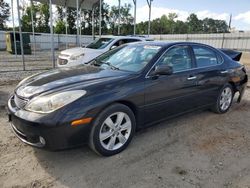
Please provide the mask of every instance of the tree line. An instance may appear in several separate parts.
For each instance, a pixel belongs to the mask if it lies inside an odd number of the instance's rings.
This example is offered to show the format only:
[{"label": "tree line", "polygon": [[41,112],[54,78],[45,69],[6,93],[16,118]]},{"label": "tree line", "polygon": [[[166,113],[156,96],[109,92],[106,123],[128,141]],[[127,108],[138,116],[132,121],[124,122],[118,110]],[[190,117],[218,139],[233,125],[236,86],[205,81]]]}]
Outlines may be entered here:
[{"label": "tree line", "polygon": [[[175,34],[198,33],[224,33],[229,32],[229,28],[225,20],[218,20],[210,18],[199,19],[195,13],[190,14],[186,21],[179,21],[177,13],[169,13],[168,15],[164,15],[151,21],[151,29],[150,34]],[[50,32],[49,19],[50,17],[48,4],[34,3],[31,5],[26,5],[22,7],[22,18],[21,16],[22,30],[25,32],[32,32],[32,23],[31,14],[33,16],[35,32],[41,32],[48,33]],[[56,12],[53,13],[54,27],[54,32],[58,34],[66,34],[66,23],[68,24],[68,34],[77,34],[77,12],[75,8],[56,6]],[[118,6],[110,6],[106,3],[102,3],[102,10],[102,34],[110,34],[117,35],[119,14]],[[93,16],[91,10],[82,10],[80,13],[80,21],[79,26],[81,34],[92,35],[92,24],[94,24],[95,32],[98,35],[99,21],[99,5],[92,10],[94,11]],[[126,4],[120,8],[121,17],[120,20],[121,35],[133,34],[134,19],[130,12],[132,7],[131,4]],[[12,28],[7,27],[6,23],[10,18],[10,6],[4,0],[0,0],[0,30],[11,30]],[[136,34],[142,35],[148,33],[148,21],[141,22],[136,25]],[[94,22],[92,22],[92,16],[94,17]],[[67,14],[67,20],[65,19]]]}]

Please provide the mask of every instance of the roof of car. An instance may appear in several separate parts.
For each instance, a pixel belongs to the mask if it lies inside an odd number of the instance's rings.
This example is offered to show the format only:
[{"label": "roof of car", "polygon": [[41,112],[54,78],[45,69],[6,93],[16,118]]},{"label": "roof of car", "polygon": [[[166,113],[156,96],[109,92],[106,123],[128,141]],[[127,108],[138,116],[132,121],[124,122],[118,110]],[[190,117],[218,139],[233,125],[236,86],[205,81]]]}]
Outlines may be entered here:
[{"label": "roof of car", "polygon": [[149,39],[147,37],[137,36],[103,36],[100,38],[108,38],[123,39],[135,39],[144,40]]},{"label": "roof of car", "polygon": [[141,41],[143,42],[129,43],[129,45],[138,44],[152,45],[163,46],[161,47],[166,47],[174,45],[199,45],[212,47],[210,46],[205,44],[192,42],[176,42],[160,41]]}]

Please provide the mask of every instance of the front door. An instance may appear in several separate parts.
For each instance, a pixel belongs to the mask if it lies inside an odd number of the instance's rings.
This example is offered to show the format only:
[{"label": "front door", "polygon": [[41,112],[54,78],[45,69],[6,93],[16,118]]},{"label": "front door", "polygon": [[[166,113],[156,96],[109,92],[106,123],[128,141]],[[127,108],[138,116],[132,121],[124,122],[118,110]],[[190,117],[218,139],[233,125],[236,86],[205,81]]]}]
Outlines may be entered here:
[{"label": "front door", "polygon": [[199,105],[196,99],[197,90],[196,83],[195,70],[193,70],[194,65],[191,54],[191,50],[189,46],[174,46],[169,49],[160,57],[155,66],[161,65],[165,65],[172,66],[174,74],[170,75],[150,76],[154,70],[154,66],[146,77],[145,86],[146,89],[145,94],[145,124],[152,122],[156,122],[169,117],[174,116],[178,114],[183,113],[190,109]]}]

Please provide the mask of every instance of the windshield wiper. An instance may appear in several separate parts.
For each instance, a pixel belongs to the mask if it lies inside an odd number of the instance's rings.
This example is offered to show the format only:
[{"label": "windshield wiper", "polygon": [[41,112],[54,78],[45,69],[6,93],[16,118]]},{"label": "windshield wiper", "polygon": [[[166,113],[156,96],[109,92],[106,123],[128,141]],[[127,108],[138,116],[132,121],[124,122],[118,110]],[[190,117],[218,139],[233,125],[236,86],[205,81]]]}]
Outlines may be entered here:
[{"label": "windshield wiper", "polygon": [[101,64],[105,64],[109,66],[111,69],[116,70],[121,70],[119,68],[115,66],[108,62],[101,62]]},{"label": "windshield wiper", "polygon": [[111,69],[116,70],[121,70],[119,68],[115,66],[108,62],[94,60],[94,61],[91,62],[90,65],[97,66],[102,66],[100,65],[104,64],[108,65]]}]

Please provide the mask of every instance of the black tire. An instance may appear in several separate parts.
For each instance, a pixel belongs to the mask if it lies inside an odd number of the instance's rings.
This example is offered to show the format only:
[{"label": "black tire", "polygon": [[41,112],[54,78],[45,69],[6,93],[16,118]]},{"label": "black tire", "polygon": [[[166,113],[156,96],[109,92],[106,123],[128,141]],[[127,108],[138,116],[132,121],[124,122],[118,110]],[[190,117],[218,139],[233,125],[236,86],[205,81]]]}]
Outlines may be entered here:
[{"label": "black tire", "polygon": [[[230,108],[232,104],[233,98],[235,93],[231,84],[228,84],[224,85],[222,89],[220,91],[217,98],[216,102],[212,108],[212,111],[216,113],[221,114],[226,113]],[[223,93],[225,90],[226,89],[230,89],[232,94],[231,97],[230,103],[228,107],[225,109],[223,109],[220,103],[221,98]]]},{"label": "black tire", "polygon": [[[129,107],[126,106],[122,104],[117,103],[108,107],[102,111],[94,121],[93,123],[93,127],[90,134],[89,140],[89,144],[90,148],[98,154],[104,156],[109,156],[114,155],[121,152],[122,151],[128,146],[132,139],[134,135],[136,126],[136,122],[134,114]],[[111,115],[116,113],[120,113],[121,112],[127,114],[126,118],[127,117],[129,117],[131,124],[130,134],[127,133],[128,137],[125,143],[120,148],[113,150],[109,150],[105,148],[102,144],[103,144],[100,139],[100,133],[103,128],[104,124],[106,126],[104,123],[107,118],[112,117]],[[115,139],[121,140],[117,137]]]}]

